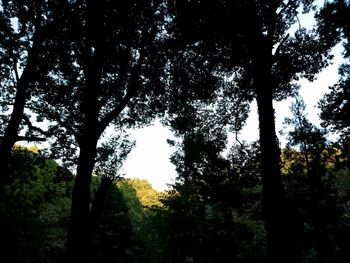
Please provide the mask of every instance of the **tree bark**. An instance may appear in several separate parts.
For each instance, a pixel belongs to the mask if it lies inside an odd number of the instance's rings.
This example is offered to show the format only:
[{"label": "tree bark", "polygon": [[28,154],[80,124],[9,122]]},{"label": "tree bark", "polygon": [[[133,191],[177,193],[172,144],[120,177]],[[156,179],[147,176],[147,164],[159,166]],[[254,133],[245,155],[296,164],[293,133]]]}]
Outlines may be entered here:
[{"label": "tree bark", "polygon": [[255,85],[259,119],[259,130],[261,153],[261,171],[263,187],[262,199],[263,207],[263,215],[268,236],[268,254],[269,262],[299,262],[299,253],[301,224],[297,209],[289,205],[285,198],[284,189],[282,184],[280,166],[280,150],[275,129],[275,120],[273,104],[273,90],[272,71],[270,50],[261,45],[258,52],[255,53],[254,71],[253,76]]},{"label": "tree bark", "polygon": [[80,153],[78,161],[77,172],[72,195],[71,218],[71,223],[67,246],[68,246],[68,253],[69,259],[73,262],[87,262],[88,258],[90,225],[90,187],[93,169],[94,167],[96,152],[97,139],[92,137],[90,134],[86,134],[81,140]]}]

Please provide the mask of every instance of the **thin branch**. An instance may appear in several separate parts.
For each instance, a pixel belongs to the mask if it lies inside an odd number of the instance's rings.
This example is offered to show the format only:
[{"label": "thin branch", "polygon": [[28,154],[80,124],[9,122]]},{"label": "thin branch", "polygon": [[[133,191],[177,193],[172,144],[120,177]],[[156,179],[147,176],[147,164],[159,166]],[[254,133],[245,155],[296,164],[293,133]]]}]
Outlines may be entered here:
[{"label": "thin branch", "polygon": [[16,82],[17,84],[19,81],[19,75],[17,67],[17,62],[15,59],[13,67],[14,69],[15,76]]},{"label": "thin branch", "polygon": [[[46,138],[35,136],[17,136],[15,140],[15,142],[22,141],[32,142],[34,141],[41,142],[46,141]],[[3,136],[0,136],[0,142],[3,138]]]},{"label": "thin branch", "polygon": [[289,34],[287,34],[282,40],[279,44],[277,48],[276,49],[275,53],[273,54],[273,58],[275,58],[276,54],[277,56],[283,46],[285,42],[286,42],[289,37]]},{"label": "thin branch", "polygon": [[299,30],[302,28],[300,20],[297,14],[296,17],[296,18],[298,22],[299,28]]},{"label": "thin branch", "polygon": [[[79,132],[75,130],[74,129],[69,123],[64,121],[65,120],[61,120],[61,117],[60,113],[55,111],[53,112],[48,113],[45,109],[36,107],[34,106],[26,105],[26,108],[31,110],[39,114],[43,114],[45,116],[49,115],[53,116],[48,119],[51,121],[53,121],[57,122],[58,126],[65,128],[68,131],[74,136],[78,136]],[[44,133],[42,134],[49,136],[51,136],[48,134],[52,134],[48,131],[43,131]]]},{"label": "thin branch", "polygon": [[284,7],[276,14],[279,15],[286,11],[290,6],[293,1],[294,0],[290,0],[289,2],[288,0],[288,3],[284,5]]},{"label": "thin branch", "polygon": [[29,142],[34,141],[41,142],[46,141],[46,138],[34,136],[19,136],[15,139],[18,141],[27,141]]},{"label": "thin branch", "polygon": [[29,130],[35,131],[41,133],[39,134],[47,135],[47,132],[38,127],[34,126],[29,119],[28,116],[24,115],[23,114],[23,119],[26,125],[28,126]]}]

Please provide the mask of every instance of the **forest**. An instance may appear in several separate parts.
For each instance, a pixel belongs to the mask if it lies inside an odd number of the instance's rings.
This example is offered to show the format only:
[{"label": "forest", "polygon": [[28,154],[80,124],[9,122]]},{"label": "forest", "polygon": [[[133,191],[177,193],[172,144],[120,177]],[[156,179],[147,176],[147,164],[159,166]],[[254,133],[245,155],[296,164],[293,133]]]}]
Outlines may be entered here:
[{"label": "forest", "polygon": [[[0,262],[23,263],[79,262],[100,263],[180,263],[184,262],[213,263],[235,262],[240,263],[349,263],[350,257],[350,0],[143,0],[0,0]],[[176,168],[177,178],[167,191],[157,193],[147,180],[125,178],[119,172],[135,143],[130,137],[130,130],[147,126],[157,120],[171,130],[176,138],[167,141],[176,150],[170,158]],[[321,127],[308,120],[306,104],[299,94],[299,80],[314,81],[322,70],[333,63],[333,47],[343,45],[339,78],[319,102]],[[274,102],[290,99],[292,116],[285,119],[283,135],[287,140],[287,145],[281,145],[276,128]],[[257,104],[259,139],[252,142],[240,140],[238,135],[242,130],[250,113],[252,102]],[[310,14],[316,22],[306,27],[300,17]]]}]

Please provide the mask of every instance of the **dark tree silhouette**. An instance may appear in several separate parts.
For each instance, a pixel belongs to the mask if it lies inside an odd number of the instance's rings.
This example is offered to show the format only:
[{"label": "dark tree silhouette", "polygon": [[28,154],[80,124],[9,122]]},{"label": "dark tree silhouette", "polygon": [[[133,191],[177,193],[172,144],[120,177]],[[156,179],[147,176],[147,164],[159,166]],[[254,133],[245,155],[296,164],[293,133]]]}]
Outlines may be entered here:
[{"label": "dark tree silhouette", "polygon": [[48,132],[55,135],[58,141],[64,145],[69,144],[68,149],[74,153],[74,144],[79,147],[75,185],[73,190],[72,201],[71,227],[68,242],[68,252],[73,259],[81,261],[87,260],[88,256],[89,231],[91,222],[90,213],[90,190],[91,178],[96,158],[96,150],[99,138],[108,126],[113,123],[116,129],[121,129],[143,123],[147,123],[157,110],[157,96],[161,91],[160,82],[155,77],[162,69],[162,61],[155,54],[159,50],[157,46],[162,40],[158,24],[162,19],[163,13],[161,1],[131,1],[121,2],[92,0],[90,1],[60,2],[53,11],[55,18],[56,34],[44,44],[46,49],[55,51],[41,64],[43,69],[40,81],[39,88],[51,87],[49,92],[43,92],[38,100],[33,103],[33,107],[40,118],[52,121]]},{"label": "dark tree silhouette", "polygon": [[[324,181],[326,176],[325,160],[324,151],[328,148],[326,138],[326,130],[315,127],[307,118],[305,110],[306,107],[302,98],[297,97],[291,108],[294,117],[284,119],[286,124],[293,128],[287,133],[289,141],[286,147],[298,147],[303,157],[303,162],[306,168],[306,185],[309,191],[307,203],[307,208],[313,227],[312,235],[318,262],[335,262],[335,246],[331,239],[334,234],[334,229],[325,225],[335,225],[335,199],[328,196],[330,191],[326,186]],[[320,200],[328,200],[325,202],[320,202]]]},{"label": "dark tree silhouette", "polygon": [[293,33],[288,32],[292,25],[296,23],[300,7],[307,13],[312,6],[312,1],[248,1],[221,1],[201,2],[197,1],[177,2],[175,20],[177,24],[179,35],[185,43],[191,43],[203,48],[202,53],[211,54],[223,69],[229,68],[233,70],[238,67],[243,68],[250,80],[250,84],[258,105],[261,157],[261,172],[263,180],[263,200],[265,224],[269,235],[270,260],[292,262],[297,260],[297,238],[295,234],[299,231],[294,231],[292,213],[285,203],[280,171],[280,154],[275,129],[273,99],[283,99],[294,93],[298,86],[293,83],[301,77],[313,80],[316,73],[327,64],[329,43],[320,39],[314,32],[301,27]]}]

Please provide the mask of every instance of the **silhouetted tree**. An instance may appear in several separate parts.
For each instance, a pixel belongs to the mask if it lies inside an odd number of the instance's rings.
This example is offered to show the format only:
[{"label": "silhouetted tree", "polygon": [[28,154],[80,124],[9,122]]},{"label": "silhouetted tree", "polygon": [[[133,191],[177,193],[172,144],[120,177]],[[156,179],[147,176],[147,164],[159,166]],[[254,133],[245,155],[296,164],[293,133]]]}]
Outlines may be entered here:
[{"label": "silhouetted tree", "polygon": [[117,129],[133,126],[137,123],[145,123],[150,120],[156,109],[157,94],[161,92],[155,77],[162,67],[157,56],[153,56],[162,37],[158,23],[163,18],[163,11],[159,1],[129,1],[125,2],[85,0],[72,2],[64,1],[54,10],[56,35],[45,43],[45,48],[56,51],[46,61],[51,67],[42,62],[42,67],[50,70],[43,70],[40,81],[40,88],[51,87],[50,91],[42,94],[33,105],[39,118],[44,118],[52,122],[48,132],[54,134],[58,140],[68,146],[67,149],[73,153],[79,148],[75,185],[73,190],[72,203],[71,228],[68,243],[69,252],[74,259],[81,261],[87,260],[86,248],[88,247],[90,223],[90,190],[91,176],[95,165],[97,143],[102,134],[109,125],[113,123]]},{"label": "silhouetted tree", "polygon": [[[326,161],[327,155],[325,156],[324,152],[329,147],[326,140],[326,131],[315,126],[308,120],[305,111],[306,107],[302,98],[297,97],[295,102],[292,103],[291,110],[293,114],[293,118],[286,118],[284,123],[293,128],[287,133],[289,141],[287,147],[293,146],[298,148],[303,158],[302,162],[303,166],[299,166],[297,172],[301,178],[306,179],[304,182],[308,190],[308,194],[303,203],[298,204],[300,209],[302,207],[307,210],[307,216],[312,220],[307,220],[312,227],[306,235],[310,235],[315,247],[316,257],[318,262],[334,262],[335,258],[335,245],[333,241],[336,221],[335,219],[336,215],[335,210],[336,204],[334,196],[334,190],[326,184],[330,179],[330,174],[326,172]],[[304,167],[306,168],[305,175],[303,175]]]},{"label": "silhouetted tree", "polygon": [[215,128],[217,124],[211,122],[197,126],[192,132],[188,132],[180,144],[178,150],[172,157],[172,161],[176,166],[179,175],[178,180],[173,189],[164,199],[165,208],[167,212],[165,216],[169,228],[167,240],[168,262],[178,262],[186,259],[201,262],[211,262],[232,260],[236,262],[260,262],[266,255],[266,238],[261,215],[261,189],[259,165],[259,152],[255,144],[250,147],[242,144],[233,148],[228,158],[224,157],[223,151],[226,146],[225,137]]},{"label": "silhouetted tree", "polygon": [[310,122],[307,118],[305,110],[306,106],[302,98],[296,96],[296,101],[292,104],[291,109],[293,116],[292,118],[285,118],[284,124],[294,128],[287,133],[288,137],[288,147],[293,146],[298,146],[300,151],[304,156],[304,160],[306,167],[307,174],[310,178],[319,177],[322,172],[318,170],[322,164],[321,156],[322,152],[326,147],[326,130],[318,128]]},{"label": "silhouetted tree", "polygon": [[174,19],[177,24],[180,37],[187,43],[203,47],[203,53],[216,54],[215,58],[224,69],[230,68],[233,72],[237,67],[244,69],[246,79],[252,80],[244,88],[251,87],[258,105],[261,155],[261,171],[264,189],[263,194],[263,202],[266,227],[269,234],[270,260],[296,261],[298,252],[292,247],[297,243],[297,237],[293,237],[296,233],[288,225],[294,224],[285,204],[280,172],[280,152],[275,131],[273,99],[284,99],[295,91],[298,86],[293,83],[301,77],[313,80],[316,73],[327,64],[328,43],[323,41],[313,32],[301,27],[292,35],[288,31],[296,22],[300,7],[307,13],[312,7],[312,1],[249,1],[180,1],[176,2],[177,11]]}]

